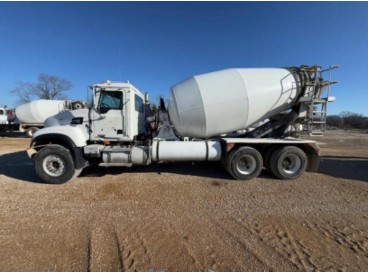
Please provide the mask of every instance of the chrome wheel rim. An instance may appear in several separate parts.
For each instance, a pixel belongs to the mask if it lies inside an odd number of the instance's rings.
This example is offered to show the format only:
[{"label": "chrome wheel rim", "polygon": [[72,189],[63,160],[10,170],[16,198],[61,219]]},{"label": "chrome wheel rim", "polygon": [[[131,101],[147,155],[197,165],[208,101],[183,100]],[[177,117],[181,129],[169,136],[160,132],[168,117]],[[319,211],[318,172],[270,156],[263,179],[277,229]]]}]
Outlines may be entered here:
[{"label": "chrome wheel rim", "polygon": [[257,166],[257,162],[255,158],[249,155],[243,155],[239,160],[236,166],[238,172],[244,175],[248,175],[253,173],[256,169]]},{"label": "chrome wheel rim", "polygon": [[65,173],[66,167],[65,161],[59,156],[57,155],[50,155],[44,158],[42,166],[45,173],[49,175],[49,176],[56,177],[63,175]]},{"label": "chrome wheel rim", "polygon": [[302,162],[300,158],[296,155],[287,155],[287,156],[283,158],[281,163],[282,169],[285,173],[290,174],[294,174],[299,171],[302,165]]}]

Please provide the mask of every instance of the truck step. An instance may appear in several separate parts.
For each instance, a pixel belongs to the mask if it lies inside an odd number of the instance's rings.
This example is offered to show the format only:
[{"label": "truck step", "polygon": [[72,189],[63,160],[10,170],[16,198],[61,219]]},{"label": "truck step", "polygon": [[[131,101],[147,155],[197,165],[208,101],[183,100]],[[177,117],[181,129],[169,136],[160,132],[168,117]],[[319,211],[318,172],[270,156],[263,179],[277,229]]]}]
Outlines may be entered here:
[{"label": "truck step", "polygon": [[312,132],[308,135],[313,136],[323,136],[324,134],[324,132],[320,131],[318,132]]},{"label": "truck step", "polygon": [[130,167],[133,165],[130,163],[100,163],[99,166],[110,167]]}]

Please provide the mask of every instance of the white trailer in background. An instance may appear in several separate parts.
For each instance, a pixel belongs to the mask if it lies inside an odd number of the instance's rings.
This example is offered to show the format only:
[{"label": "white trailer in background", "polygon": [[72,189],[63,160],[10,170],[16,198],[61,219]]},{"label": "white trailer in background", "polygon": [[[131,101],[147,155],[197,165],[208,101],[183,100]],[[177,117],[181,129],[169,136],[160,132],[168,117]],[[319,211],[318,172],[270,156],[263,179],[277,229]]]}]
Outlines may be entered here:
[{"label": "white trailer in background", "polygon": [[79,101],[61,100],[48,100],[40,99],[18,106],[15,111],[18,119],[20,123],[19,130],[25,133],[27,137],[32,137],[35,132],[39,129],[44,128],[44,122],[48,117],[53,116],[61,112],[69,110],[78,109],[85,107],[84,103]]},{"label": "white trailer in background", "polygon": [[[317,104],[322,104],[325,111],[327,102],[333,99],[329,96],[321,97],[322,92],[335,82],[323,80],[321,68],[317,65],[285,68],[230,69],[194,76],[172,87],[169,94],[167,109],[161,98],[158,114],[151,116],[148,97],[139,92],[134,86],[128,83],[105,82],[91,87],[94,93],[94,104],[92,108],[60,113],[45,120],[45,127],[34,134],[29,154],[34,160],[36,172],[41,179],[50,183],[63,183],[77,176],[84,167],[94,164],[102,166],[120,166],[147,165],[152,162],[175,161],[220,161],[233,178],[243,180],[247,180],[257,177],[264,166],[277,177],[283,179],[292,179],[302,175],[305,170],[316,171],[319,163],[319,148],[317,142],[294,138],[304,128],[311,134],[320,133],[323,127],[315,128],[325,122],[325,113],[315,111]],[[325,71],[331,72],[334,66]]]},{"label": "white trailer in background", "polygon": [[6,107],[8,106],[3,106],[5,107],[0,108],[0,131],[4,131],[3,132],[7,131],[11,131],[15,129],[18,125],[17,119],[15,117],[14,113],[14,109],[10,109]]},{"label": "white trailer in background", "polygon": [[7,113],[6,108],[0,108],[0,131],[6,131],[8,126],[8,117]]}]

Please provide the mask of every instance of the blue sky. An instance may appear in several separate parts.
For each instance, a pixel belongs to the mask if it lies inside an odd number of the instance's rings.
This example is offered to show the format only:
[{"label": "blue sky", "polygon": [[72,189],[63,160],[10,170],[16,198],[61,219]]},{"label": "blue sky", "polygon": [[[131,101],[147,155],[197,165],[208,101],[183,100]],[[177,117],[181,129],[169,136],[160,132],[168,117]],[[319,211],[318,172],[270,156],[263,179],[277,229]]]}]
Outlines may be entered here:
[{"label": "blue sky", "polygon": [[86,99],[86,86],[106,80],[128,80],[143,92],[148,91],[153,102],[160,96],[167,96],[170,86],[192,75],[233,67],[277,67],[319,64],[325,67],[339,63],[340,67],[333,76],[340,83],[332,87],[332,94],[337,97],[337,102],[329,104],[329,114],[336,114],[346,110],[368,115],[368,91],[367,87],[368,57],[368,2],[362,2],[165,2],[150,3],[144,2],[0,2],[0,105],[14,106],[16,99],[8,92],[15,87],[17,81],[35,81],[40,72],[62,77],[72,82],[74,87],[65,94],[72,99]]}]

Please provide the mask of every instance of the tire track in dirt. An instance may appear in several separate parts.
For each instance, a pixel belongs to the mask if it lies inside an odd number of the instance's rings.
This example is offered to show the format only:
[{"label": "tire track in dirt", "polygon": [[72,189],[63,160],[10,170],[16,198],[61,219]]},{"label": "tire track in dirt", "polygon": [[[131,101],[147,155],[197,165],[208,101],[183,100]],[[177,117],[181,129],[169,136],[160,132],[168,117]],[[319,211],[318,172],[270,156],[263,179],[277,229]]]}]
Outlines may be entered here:
[{"label": "tire track in dirt", "polygon": [[[180,227],[177,223],[172,223],[169,228],[177,241],[177,245],[185,252],[185,256],[189,256],[191,258],[194,271],[244,271],[252,269],[261,270],[268,269],[258,256],[250,251],[246,245],[238,241],[235,235],[228,231],[220,224],[207,215],[203,215],[199,217],[193,216],[186,212],[183,212],[183,218],[190,221],[190,226],[188,222]],[[215,248],[221,246],[221,249]]]},{"label": "tire track in dirt", "polygon": [[[313,223],[300,223],[290,220],[281,224],[274,220],[261,222],[257,231],[264,241],[274,248],[276,252],[294,264],[300,271],[354,271],[360,269],[366,269],[368,266],[368,260],[361,259],[367,257],[367,252],[362,250],[366,246],[367,239],[363,231],[360,231],[360,237],[356,238],[358,233],[350,231],[352,238],[344,234],[337,232],[333,232],[334,227],[330,225],[317,225]],[[348,230],[344,227],[339,230]],[[315,254],[323,254],[323,256],[319,256]]]},{"label": "tire track in dirt", "polygon": [[285,231],[285,235],[288,240],[288,242],[291,252],[290,254],[294,253],[294,257],[293,255],[290,259],[301,267],[300,270],[309,272],[318,270],[317,269],[317,267],[312,261],[310,252],[302,244],[293,234],[287,227],[284,227]]},{"label": "tire track in dirt", "polygon": [[274,266],[278,265],[277,266],[279,271],[293,270],[294,271],[300,269],[295,263],[291,262],[288,257],[281,253],[273,246],[269,244],[269,242],[264,240],[257,229],[259,223],[251,224],[233,218],[228,219],[230,220],[224,220],[223,223],[216,222],[219,227],[222,227],[230,237],[232,237],[237,241],[241,243],[245,251],[253,255],[259,263],[263,265],[266,271],[275,271]]},{"label": "tire track in dirt", "polygon": [[124,262],[121,255],[121,249],[118,237],[114,226],[112,222],[95,222],[94,224],[88,233],[87,239],[86,252],[86,271],[124,271]]},{"label": "tire track in dirt", "polygon": [[[264,223],[259,226],[258,232],[261,237],[273,247],[278,254],[288,260],[300,271],[322,271],[328,269],[320,269],[318,265],[315,261],[312,255],[313,253],[310,249],[305,246],[304,241],[300,238],[305,235],[303,230],[303,226],[296,223],[293,223],[289,225],[283,224],[279,224],[273,220],[273,224],[268,225]],[[329,270],[334,270],[335,263],[332,262],[327,264],[330,266],[327,268],[333,267]]]},{"label": "tire track in dirt", "polygon": [[[191,271],[201,272],[205,272],[211,270],[215,265],[214,252],[210,246],[210,242],[204,249],[202,244],[196,240],[196,236],[193,234],[197,234],[196,231],[191,230],[191,233],[187,230],[182,231],[174,226],[175,225],[169,222],[168,229],[173,238],[176,242],[178,249],[181,250],[182,256],[189,258]],[[200,248],[197,248],[199,244]]]},{"label": "tire track in dirt", "polygon": [[115,226],[113,228],[113,232],[114,242],[115,240],[117,251],[116,249],[118,259],[119,261],[118,269],[120,269],[120,271],[125,271],[124,266],[124,262],[122,254],[122,252],[119,240],[118,234],[117,234]]},{"label": "tire track in dirt", "polygon": [[203,267],[201,263],[198,259],[196,255],[190,250],[192,249],[191,246],[192,246],[188,241],[186,242],[182,240],[182,241],[179,242],[184,249],[185,251],[188,255],[192,261],[192,264],[195,266],[196,270],[194,271],[199,272],[199,271],[201,272],[206,271],[204,267]]},{"label": "tire track in dirt", "polygon": [[336,243],[347,251],[352,251],[358,256],[362,256],[368,258],[368,233],[356,228],[350,224],[340,224],[340,226],[331,222],[327,222],[323,224],[311,224],[310,228],[322,234],[327,238]]},{"label": "tire track in dirt", "polygon": [[[235,231],[239,231],[239,228],[233,228],[236,224],[234,221],[231,225],[231,223],[227,221],[227,226],[225,226],[221,223],[214,220],[213,220],[217,225],[218,227],[222,229],[226,236],[231,239],[235,246],[236,245],[240,246],[241,249],[243,254],[247,256],[249,261],[253,261],[254,264],[260,266],[265,269],[262,270],[265,271],[269,272],[273,270],[261,256],[252,248],[251,248],[248,240],[245,240],[245,237],[239,237],[240,235],[239,234],[235,234]],[[243,234],[245,230],[244,229]]]},{"label": "tire track in dirt", "polygon": [[136,228],[142,236],[141,237],[146,241],[145,246],[155,253],[154,260],[150,261],[149,268],[145,271],[176,271],[180,270],[193,271],[204,271],[203,266],[188,242],[189,237],[184,237],[177,232],[170,222],[161,223],[153,221],[149,225],[141,226]]}]

